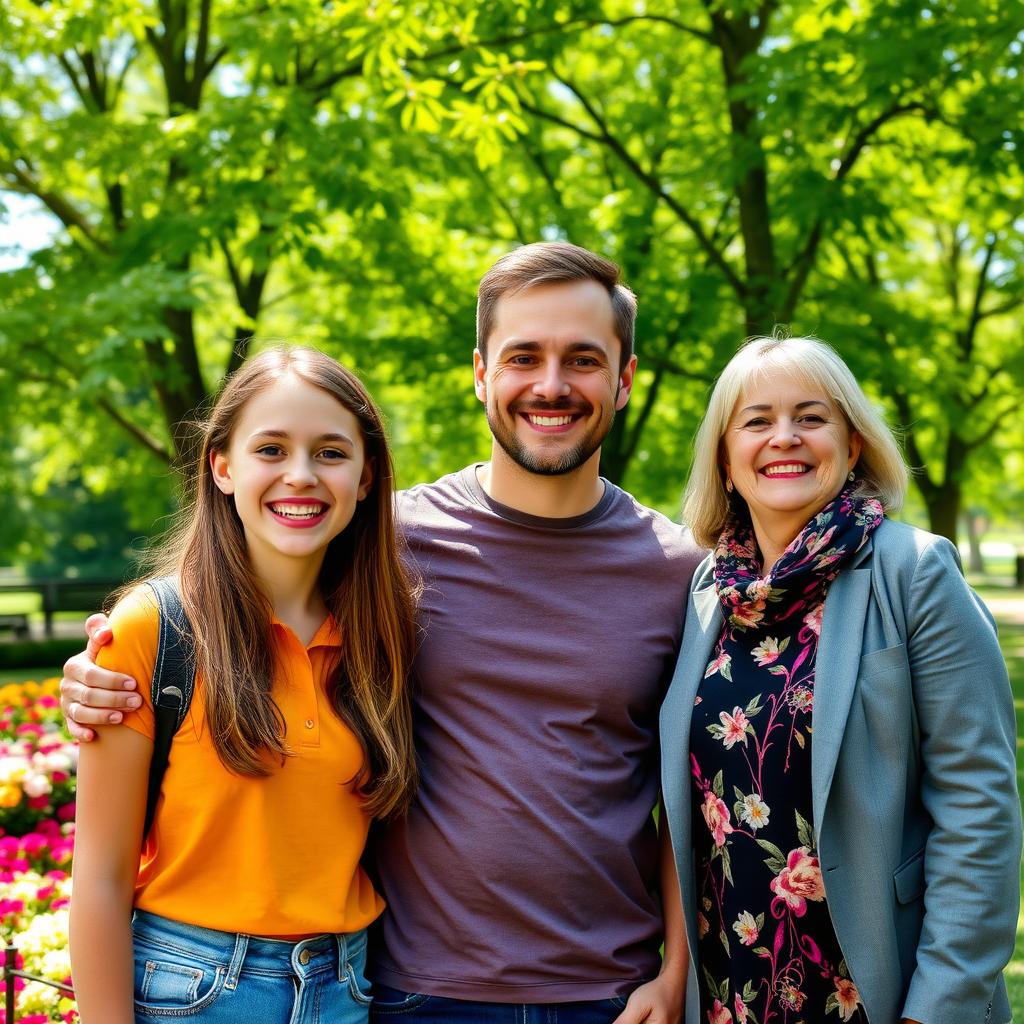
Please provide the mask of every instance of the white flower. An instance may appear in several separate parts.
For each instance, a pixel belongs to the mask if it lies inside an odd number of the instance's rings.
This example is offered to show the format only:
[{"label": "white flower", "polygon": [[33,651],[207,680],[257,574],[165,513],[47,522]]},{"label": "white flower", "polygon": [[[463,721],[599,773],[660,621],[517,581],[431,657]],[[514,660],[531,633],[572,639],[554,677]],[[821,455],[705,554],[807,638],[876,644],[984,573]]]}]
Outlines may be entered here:
[{"label": "white flower", "polygon": [[769,820],[770,810],[769,806],[763,802],[758,794],[753,793],[744,797],[740,814],[740,819],[750,825],[755,831],[766,826]]},{"label": "white flower", "polygon": [[65,750],[59,750],[48,753],[45,757],[45,767],[50,772],[56,771],[70,773],[74,767],[73,759]]},{"label": "white flower", "polygon": [[755,918],[747,911],[740,913],[737,919],[733,924],[732,927],[739,937],[743,945],[751,946],[758,939],[759,931]]},{"label": "white flower", "polygon": [[20,783],[29,772],[29,764],[23,756],[13,756],[9,755],[0,758],[0,784],[7,783]]},{"label": "white flower", "polygon": [[763,667],[770,665],[777,661],[780,655],[786,648],[788,638],[780,644],[778,638],[766,637],[764,641],[753,649],[752,654],[758,666]]},{"label": "white flower", "polygon": [[24,782],[23,785],[24,792],[31,798],[43,796],[52,792],[52,785],[48,777],[44,774],[37,774],[29,776]]}]

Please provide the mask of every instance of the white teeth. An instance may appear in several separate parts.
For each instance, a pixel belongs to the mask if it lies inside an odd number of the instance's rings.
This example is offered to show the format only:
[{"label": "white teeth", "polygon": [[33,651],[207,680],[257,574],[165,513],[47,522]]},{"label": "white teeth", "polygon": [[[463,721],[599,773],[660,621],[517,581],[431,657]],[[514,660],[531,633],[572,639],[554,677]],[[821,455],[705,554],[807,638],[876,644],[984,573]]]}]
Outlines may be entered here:
[{"label": "white teeth", "polygon": [[796,473],[804,473],[809,471],[809,467],[803,464],[783,464],[775,465],[765,468],[763,472],[767,476]]},{"label": "white teeth", "polygon": [[531,423],[542,426],[556,426],[567,425],[572,422],[572,416],[542,416],[534,414],[529,414],[528,417]]},{"label": "white teeth", "polygon": [[325,505],[319,505],[313,506],[305,505],[299,506],[287,504],[273,504],[269,506],[273,512],[284,517],[294,519],[310,519],[320,515],[325,509]]}]

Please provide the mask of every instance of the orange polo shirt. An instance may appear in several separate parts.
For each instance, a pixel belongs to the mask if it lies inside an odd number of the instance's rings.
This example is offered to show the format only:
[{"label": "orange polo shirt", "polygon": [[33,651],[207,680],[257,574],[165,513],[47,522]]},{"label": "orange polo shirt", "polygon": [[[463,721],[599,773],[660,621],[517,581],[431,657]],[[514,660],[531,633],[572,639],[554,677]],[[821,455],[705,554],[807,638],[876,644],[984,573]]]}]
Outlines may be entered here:
[{"label": "orange polo shirt", "polygon": [[[143,849],[135,895],[136,907],[176,920],[223,931],[290,937],[327,932],[349,933],[363,928],[379,915],[384,906],[359,863],[370,823],[352,783],[363,765],[363,753],[353,733],[331,709],[325,684],[342,642],[334,622],[329,616],[306,648],[287,626],[274,619],[272,627],[278,658],[272,694],[285,720],[287,745],[294,755],[264,778],[233,775],[221,763],[208,736],[201,676],[187,715],[173,741],[153,827]],[[154,723],[150,686],[158,638],[158,611],[151,590],[143,586],[124,598],[111,613],[114,641],[100,652],[99,665],[134,676],[144,703],[138,712],[125,714],[125,725],[153,739]]]}]

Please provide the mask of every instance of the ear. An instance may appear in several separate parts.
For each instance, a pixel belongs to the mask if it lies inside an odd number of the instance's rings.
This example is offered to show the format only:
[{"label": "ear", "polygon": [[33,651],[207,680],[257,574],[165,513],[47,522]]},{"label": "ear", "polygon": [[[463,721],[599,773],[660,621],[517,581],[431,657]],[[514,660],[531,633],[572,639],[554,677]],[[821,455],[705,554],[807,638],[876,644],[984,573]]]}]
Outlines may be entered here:
[{"label": "ear", "polygon": [[630,396],[637,364],[637,357],[633,355],[626,366],[620,371],[615,401],[615,410],[620,411],[627,405]]},{"label": "ear", "polygon": [[371,457],[365,460],[357,493],[357,500],[361,501],[365,499],[372,488],[375,477],[375,459]]},{"label": "ear", "polygon": [[849,444],[848,470],[853,470],[858,461],[863,448],[863,439],[861,435],[855,431],[850,433]]},{"label": "ear", "polygon": [[474,385],[475,394],[479,401],[486,402],[486,367],[483,355],[478,348],[475,348],[473,354],[473,363]]},{"label": "ear", "polygon": [[224,494],[234,494],[234,484],[231,478],[230,469],[227,457],[223,453],[216,451],[211,451],[209,455],[211,474],[215,484]]}]

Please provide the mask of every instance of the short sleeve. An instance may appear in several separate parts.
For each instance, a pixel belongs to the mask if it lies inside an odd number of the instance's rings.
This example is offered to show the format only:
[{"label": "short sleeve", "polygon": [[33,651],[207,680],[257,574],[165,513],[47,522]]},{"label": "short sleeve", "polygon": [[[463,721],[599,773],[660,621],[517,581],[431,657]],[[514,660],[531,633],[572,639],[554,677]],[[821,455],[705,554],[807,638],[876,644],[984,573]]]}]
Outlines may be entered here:
[{"label": "short sleeve", "polygon": [[121,599],[110,614],[109,623],[113,633],[113,640],[101,649],[97,658],[97,665],[108,670],[123,673],[135,679],[143,704],[138,710],[125,712],[123,724],[151,739],[156,735],[151,694],[151,683],[159,635],[159,613],[154,594],[148,586],[139,586]]}]

